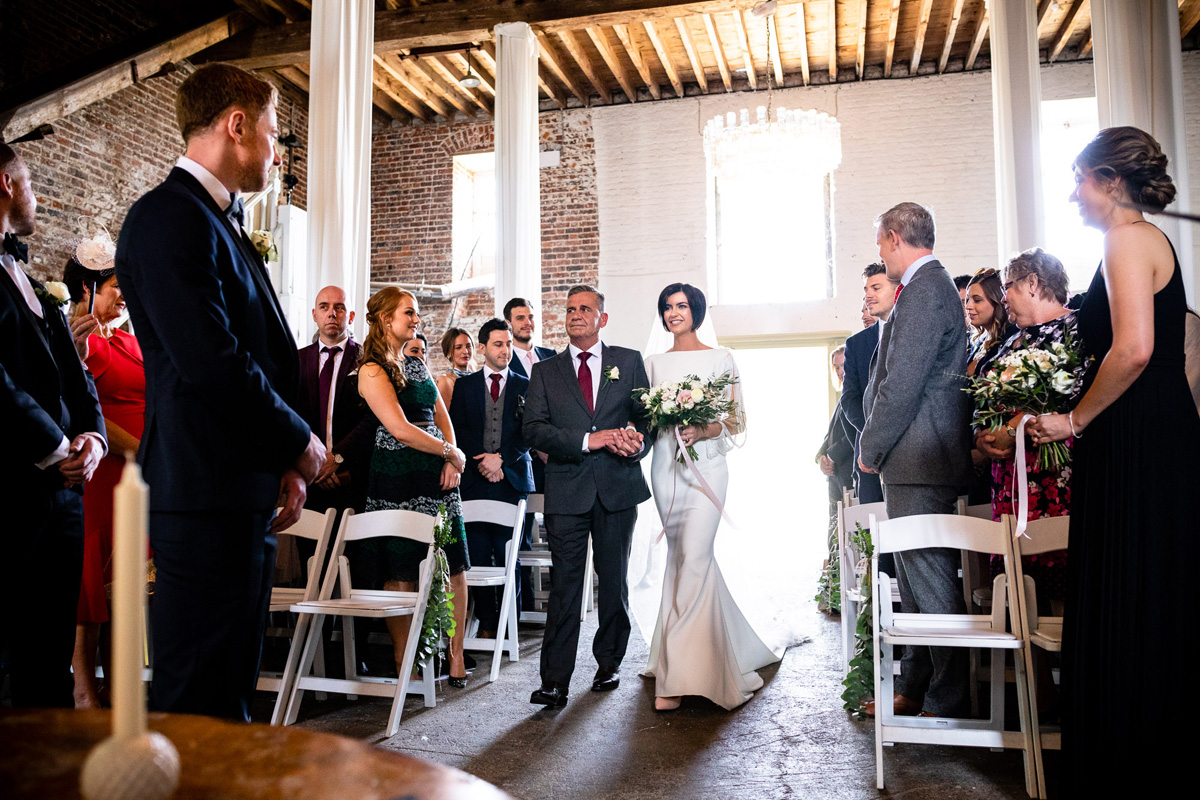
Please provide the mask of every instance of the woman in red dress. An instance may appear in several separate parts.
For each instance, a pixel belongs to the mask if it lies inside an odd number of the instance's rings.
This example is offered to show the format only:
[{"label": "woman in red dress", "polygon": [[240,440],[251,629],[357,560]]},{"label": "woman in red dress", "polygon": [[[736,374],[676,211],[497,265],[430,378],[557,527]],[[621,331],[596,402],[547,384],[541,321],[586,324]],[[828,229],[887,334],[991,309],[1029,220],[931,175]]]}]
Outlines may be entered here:
[{"label": "woman in red dress", "polygon": [[[94,378],[106,426],[109,449],[84,492],[84,563],[78,607],[76,648],[73,660],[76,708],[99,708],[100,702],[96,680],[97,649],[101,646],[101,626],[110,621],[107,586],[112,580],[112,557],[113,533],[112,510],[113,491],[125,462],[125,452],[136,451],[144,428],[145,384],[142,352],[134,336],[116,327],[125,319],[125,304],[114,270],[89,271],[72,258],[64,270],[64,278],[76,307],[71,329],[93,329],[88,337],[85,364]],[[108,676],[108,643],[106,634],[103,644],[105,672]],[[88,311],[94,278],[96,293],[93,309]]]}]

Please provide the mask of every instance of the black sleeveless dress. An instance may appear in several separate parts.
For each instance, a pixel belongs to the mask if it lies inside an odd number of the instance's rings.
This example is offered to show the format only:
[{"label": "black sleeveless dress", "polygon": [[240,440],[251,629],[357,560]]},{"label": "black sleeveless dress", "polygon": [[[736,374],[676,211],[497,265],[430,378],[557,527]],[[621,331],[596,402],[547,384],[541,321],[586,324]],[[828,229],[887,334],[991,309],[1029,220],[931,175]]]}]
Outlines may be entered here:
[{"label": "black sleeveless dress", "polygon": [[[1063,794],[1074,797],[1110,797],[1115,774],[1129,774],[1142,792],[1163,785],[1174,787],[1189,763],[1194,749],[1177,724],[1195,714],[1185,699],[1197,666],[1197,635],[1194,629],[1198,524],[1188,508],[1195,507],[1200,481],[1200,422],[1184,372],[1184,332],[1186,301],[1181,269],[1176,257],[1173,277],[1154,297],[1154,348],[1149,364],[1132,385],[1075,440],[1067,594],[1063,655]],[[1077,318],[1085,350],[1096,358],[1085,381],[1089,387],[1113,340],[1112,319],[1104,274],[1098,269]]]}]

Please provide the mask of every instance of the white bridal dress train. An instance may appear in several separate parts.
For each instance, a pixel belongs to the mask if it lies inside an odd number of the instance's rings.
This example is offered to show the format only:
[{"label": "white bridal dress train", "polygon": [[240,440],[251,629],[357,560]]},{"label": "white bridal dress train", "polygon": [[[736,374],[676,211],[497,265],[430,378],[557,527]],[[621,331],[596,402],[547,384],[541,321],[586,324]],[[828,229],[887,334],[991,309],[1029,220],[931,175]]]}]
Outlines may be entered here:
[{"label": "white bridal dress train", "polygon": [[[781,659],[758,636],[732,598],[714,556],[714,542],[722,518],[686,464],[677,463],[679,447],[672,432],[661,432],[653,450],[651,473],[654,501],[665,524],[668,550],[661,602],[651,644],[648,663],[642,675],[655,678],[657,697],[702,696],[729,710],[746,702],[764,684],[756,670]],[[731,352],[725,349],[657,353],[646,358],[647,373],[652,386],[694,375],[703,381],[722,373],[738,374]],[[729,482],[725,454],[735,443],[728,434],[698,443],[696,467],[723,504]],[[739,384],[730,389],[742,409]]]}]

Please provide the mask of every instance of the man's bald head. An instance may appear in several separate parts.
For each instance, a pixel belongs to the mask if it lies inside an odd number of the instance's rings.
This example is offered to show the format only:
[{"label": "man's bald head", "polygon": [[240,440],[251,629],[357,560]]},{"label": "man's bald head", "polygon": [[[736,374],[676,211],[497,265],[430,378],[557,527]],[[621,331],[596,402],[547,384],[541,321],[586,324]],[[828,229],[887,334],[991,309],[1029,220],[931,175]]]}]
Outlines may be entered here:
[{"label": "man's bald head", "polygon": [[347,308],[346,295],[342,288],[333,285],[322,288],[317,294],[313,313],[313,319],[317,326],[320,339],[324,345],[330,346],[340,341],[345,337],[348,326],[353,322],[354,312]]}]

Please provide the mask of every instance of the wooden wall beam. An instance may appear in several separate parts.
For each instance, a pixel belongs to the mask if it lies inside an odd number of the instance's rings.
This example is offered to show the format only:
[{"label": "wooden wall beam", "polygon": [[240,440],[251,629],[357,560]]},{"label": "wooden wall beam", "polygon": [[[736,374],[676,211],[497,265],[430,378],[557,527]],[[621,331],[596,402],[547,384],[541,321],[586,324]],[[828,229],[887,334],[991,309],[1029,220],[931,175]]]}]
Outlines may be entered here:
[{"label": "wooden wall beam", "polygon": [[683,85],[669,53],[664,45],[652,20],[644,20],[643,24],[649,38],[663,66],[669,80],[678,98],[684,97]]},{"label": "wooden wall beam", "polygon": [[654,78],[644,54],[633,38],[628,25],[613,25],[613,29],[638,73],[643,83],[647,88],[652,97],[657,100],[661,98],[661,90]]},{"label": "wooden wall beam", "polygon": [[938,64],[938,70],[939,74],[944,72],[952,49],[959,24],[960,23],[964,0],[954,0],[954,4],[951,9],[946,36]]}]

